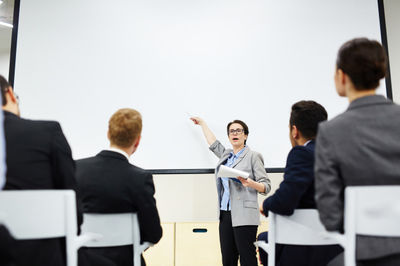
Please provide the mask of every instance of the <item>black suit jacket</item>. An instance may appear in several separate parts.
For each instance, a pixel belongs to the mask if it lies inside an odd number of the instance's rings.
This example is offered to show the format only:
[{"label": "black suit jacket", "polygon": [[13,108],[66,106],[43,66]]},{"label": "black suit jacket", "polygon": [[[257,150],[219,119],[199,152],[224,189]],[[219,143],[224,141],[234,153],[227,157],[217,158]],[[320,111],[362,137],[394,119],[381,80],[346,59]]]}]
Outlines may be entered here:
[{"label": "black suit jacket", "polygon": [[[76,189],[75,168],[75,164],[71,155],[71,150],[58,122],[50,121],[38,121],[23,119],[9,112],[4,111],[4,125],[6,148],[6,158],[7,168],[5,190],[48,189]],[[52,266],[65,265],[65,239],[61,238],[52,239],[17,241],[17,265],[44,266]]]},{"label": "black suit jacket", "polygon": [[[314,188],[314,155],[315,141],[311,141],[305,146],[295,146],[289,153],[285,169],[284,178],[279,187],[274,194],[266,199],[263,203],[263,209],[266,214],[270,211],[282,215],[292,215],[295,209],[312,209],[316,208],[314,197],[315,193]],[[343,250],[339,245],[321,246],[311,246],[289,245],[284,245],[278,244],[276,251],[276,265],[283,266],[303,265],[306,266],[321,266],[325,265],[333,258]]]},{"label": "black suit jacket", "polygon": [[[108,151],[102,151],[94,157],[77,161],[77,176],[79,191],[85,213],[122,213],[137,212],[140,224],[141,238],[141,242],[145,241],[155,243],[159,241],[162,235],[162,230],[154,196],[155,190],[152,175],[144,170],[129,163],[126,157],[118,152]],[[81,255],[97,266],[104,265],[133,265],[133,259],[132,246],[127,246],[108,248],[87,248],[81,251]],[[102,262],[99,262],[98,258],[102,258]]]}]

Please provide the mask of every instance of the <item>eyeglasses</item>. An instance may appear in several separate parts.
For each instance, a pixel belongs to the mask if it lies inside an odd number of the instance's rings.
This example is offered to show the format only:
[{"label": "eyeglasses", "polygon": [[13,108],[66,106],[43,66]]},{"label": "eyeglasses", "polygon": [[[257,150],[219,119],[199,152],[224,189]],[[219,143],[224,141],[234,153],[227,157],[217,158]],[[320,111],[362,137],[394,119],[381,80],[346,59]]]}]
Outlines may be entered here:
[{"label": "eyeglasses", "polygon": [[237,128],[239,129],[231,129],[229,130],[229,134],[234,135],[232,134],[238,133],[236,134],[240,134],[244,132],[244,129],[243,129]]},{"label": "eyeglasses", "polygon": [[14,92],[14,95],[16,99],[18,105],[20,103],[20,99],[18,95]]}]

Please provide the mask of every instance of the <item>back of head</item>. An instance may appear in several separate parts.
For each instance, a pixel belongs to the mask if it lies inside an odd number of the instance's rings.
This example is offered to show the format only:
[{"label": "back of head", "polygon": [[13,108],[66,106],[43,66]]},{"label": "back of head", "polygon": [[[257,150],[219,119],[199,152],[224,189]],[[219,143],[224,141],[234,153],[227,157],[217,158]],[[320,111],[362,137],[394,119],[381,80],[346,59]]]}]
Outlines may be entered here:
[{"label": "back of head", "polygon": [[339,50],[337,57],[336,66],[349,76],[356,90],[369,90],[377,88],[379,86],[379,82],[381,78],[385,77],[387,66],[387,57],[383,48],[379,42],[365,38],[356,38],[343,44]]},{"label": "back of head", "polygon": [[119,110],[113,114],[109,121],[108,134],[111,144],[123,148],[127,148],[134,144],[135,140],[140,136],[142,128],[142,118],[140,113],[133,109],[125,108]]},{"label": "back of head", "polygon": [[10,87],[10,85],[6,79],[2,76],[0,74],[0,83],[2,99],[2,106],[5,106],[7,102],[6,96],[5,98],[6,93]]},{"label": "back of head", "polygon": [[313,139],[317,136],[318,124],[323,121],[327,120],[328,116],[325,108],[321,105],[314,101],[299,101],[292,106],[290,118],[290,126],[295,125],[299,131],[300,131],[304,138],[309,139]]}]

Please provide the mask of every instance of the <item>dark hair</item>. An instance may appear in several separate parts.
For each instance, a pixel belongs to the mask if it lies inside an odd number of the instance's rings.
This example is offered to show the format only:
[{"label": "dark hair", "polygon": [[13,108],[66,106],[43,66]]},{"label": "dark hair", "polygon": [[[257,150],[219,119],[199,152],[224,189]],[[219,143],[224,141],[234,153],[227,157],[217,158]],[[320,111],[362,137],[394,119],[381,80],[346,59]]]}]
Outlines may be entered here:
[{"label": "dark hair", "polygon": [[379,42],[365,38],[356,38],[344,43],[339,50],[336,63],[337,69],[340,69],[349,76],[357,90],[368,90],[377,88],[379,85],[379,80],[386,76],[387,62],[387,57],[385,51]]},{"label": "dark hair", "polygon": [[292,109],[291,107],[290,124],[291,128],[294,124],[304,137],[304,138],[309,139],[313,139],[317,136],[318,124],[322,121],[327,120],[328,116],[326,111],[324,107],[318,103],[314,101],[300,101],[292,105]]},{"label": "dark hair", "polygon": [[5,95],[8,90],[10,86],[10,85],[6,79],[1,75],[0,76],[0,82],[2,102],[2,106],[5,106],[7,102]]},{"label": "dark hair", "polygon": [[[243,128],[245,136],[246,135],[250,134],[249,133],[249,131],[248,127],[243,121],[239,120],[235,120],[233,121],[228,123],[227,128],[227,133],[229,137],[229,129],[231,125],[235,123],[240,124]],[[246,141],[245,139],[244,144],[246,144],[247,139]]]}]

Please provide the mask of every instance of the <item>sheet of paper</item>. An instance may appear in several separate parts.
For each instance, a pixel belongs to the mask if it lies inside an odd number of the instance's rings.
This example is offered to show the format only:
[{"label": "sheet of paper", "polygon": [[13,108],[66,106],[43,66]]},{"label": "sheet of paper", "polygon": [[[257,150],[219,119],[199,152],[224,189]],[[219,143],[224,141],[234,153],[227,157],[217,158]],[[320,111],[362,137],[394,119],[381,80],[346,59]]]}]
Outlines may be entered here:
[{"label": "sheet of paper", "polygon": [[229,167],[222,165],[219,168],[219,170],[217,176],[220,177],[236,177],[240,176],[244,178],[248,178],[249,177],[249,173],[239,170]]}]

